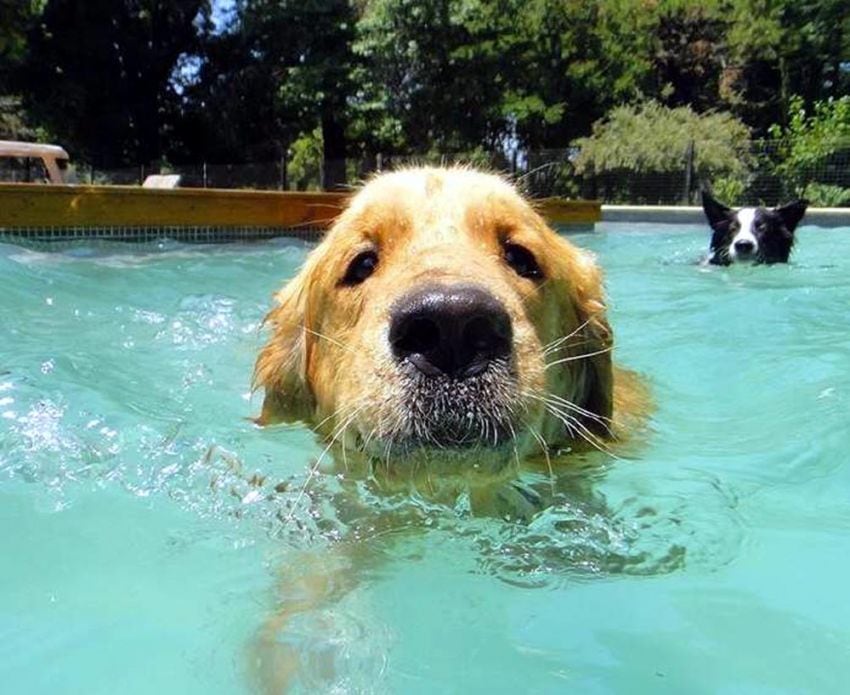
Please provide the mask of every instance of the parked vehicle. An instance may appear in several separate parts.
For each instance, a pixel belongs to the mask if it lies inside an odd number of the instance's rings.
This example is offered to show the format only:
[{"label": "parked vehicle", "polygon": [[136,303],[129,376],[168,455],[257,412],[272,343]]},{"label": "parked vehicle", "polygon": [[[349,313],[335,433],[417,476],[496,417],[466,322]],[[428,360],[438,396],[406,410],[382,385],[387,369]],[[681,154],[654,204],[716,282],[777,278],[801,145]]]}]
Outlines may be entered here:
[{"label": "parked vehicle", "polygon": [[26,183],[41,182],[52,184],[66,184],[64,173],[69,157],[68,153],[58,145],[0,140],[0,181],[7,182],[22,182]]}]

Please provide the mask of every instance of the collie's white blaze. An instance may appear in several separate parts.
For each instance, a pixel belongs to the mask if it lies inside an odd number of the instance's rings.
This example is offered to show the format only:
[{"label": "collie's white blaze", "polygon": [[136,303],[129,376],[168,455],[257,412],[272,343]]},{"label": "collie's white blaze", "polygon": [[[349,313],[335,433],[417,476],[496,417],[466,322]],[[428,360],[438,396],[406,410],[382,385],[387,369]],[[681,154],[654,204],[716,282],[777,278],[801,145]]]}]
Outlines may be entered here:
[{"label": "collie's white blaze", "polygon": [[752,254],[758,253],[758,241],[754,232],[754,225],[756,210],[755,208],[743,208],[736,213],[736,215],[739,225],[739,230],[732,240],[729,247],[729,256],[733,259],[737,258],[736,243],[740,241],[748,241],[752,243]]}]

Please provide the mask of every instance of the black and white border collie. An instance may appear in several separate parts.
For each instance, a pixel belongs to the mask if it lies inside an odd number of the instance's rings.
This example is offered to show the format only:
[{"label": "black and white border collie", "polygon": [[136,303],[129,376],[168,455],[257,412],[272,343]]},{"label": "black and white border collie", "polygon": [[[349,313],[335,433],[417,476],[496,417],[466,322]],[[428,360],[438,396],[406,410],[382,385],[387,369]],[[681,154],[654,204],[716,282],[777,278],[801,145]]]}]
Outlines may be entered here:
[{"label": "black and white border collie", "polygon": [[762,207],[745,207],[735,211],[714,199],[707,191],[702,191],[702,206],[713,232],[707,262],[716,265],[729,265],[734,262],[768,263],[786,263],[794,243],[794,231],[804,215],[808,204],[806,200],[797,200],[782,206],[770,209]]}]

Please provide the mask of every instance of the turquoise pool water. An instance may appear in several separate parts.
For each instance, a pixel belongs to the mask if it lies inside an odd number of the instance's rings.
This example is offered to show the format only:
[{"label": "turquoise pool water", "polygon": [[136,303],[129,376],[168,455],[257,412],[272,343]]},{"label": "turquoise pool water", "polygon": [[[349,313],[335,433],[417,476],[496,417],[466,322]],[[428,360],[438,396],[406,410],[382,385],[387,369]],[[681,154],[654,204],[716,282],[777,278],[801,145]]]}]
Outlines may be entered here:
[{"label": "turquoise pool water", "polygon": [[[305,470],[321,449],[298,427],[257,430],[247,419],[260,404],[247,393],[260,322],[274,288],[293,273],[308,249],[299,242],[208,248],[83,248],[48,254],[0,245],[0,680],[6,693],[251,693],[251,642],[294,583],[286,579],[317,566],[349,564],[335,598],[295,617],[278,638],[301,656],[300,692],[841,693],[850,656],[850,460],[850,230],[802,229],[792,266],[719,269],[695,266],[709,238],[702,227],[603,225],[597,233],[573,236],[576,242],[596,251],[606,269],[619,360],[650,378],[658,405],[648,443],[634,460],[612,461],[591,473],[563,477],[553,506],[524,523],[471,518],[463,501],[447,510],[414,500],[374,498],[361,488],[362,510],[343,519],[336,507],[339,482],[325,475],[298,499]],[[247,482],[254,471],[269,477],[260,488]]]}]

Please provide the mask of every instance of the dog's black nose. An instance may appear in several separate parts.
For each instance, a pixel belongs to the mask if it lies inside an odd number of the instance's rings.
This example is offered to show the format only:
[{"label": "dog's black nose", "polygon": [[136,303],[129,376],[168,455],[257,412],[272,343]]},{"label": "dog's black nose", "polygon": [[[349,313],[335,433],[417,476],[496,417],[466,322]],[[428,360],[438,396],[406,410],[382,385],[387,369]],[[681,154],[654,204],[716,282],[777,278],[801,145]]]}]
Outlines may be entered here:
[{"label": "dog's black nose", "polygon": [[510,319],[503,305],[483,288],[474,285],[458,284],[424,287],[400,298],[391,309],[389,340],[396,360],[407,360],[426,376],[447,375],[460,380],[482,373],[493,360],[511,355],[512,331]]},{"label": "dog's black nose", "polygon": [[755,247],[754,243],[750,240],[742,239],[735,242],[734,247],[737,254],[742,255],[748,255],[754,252]]}]

